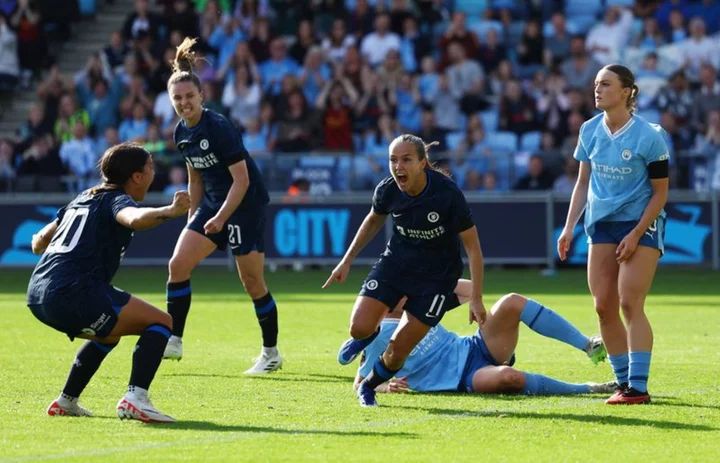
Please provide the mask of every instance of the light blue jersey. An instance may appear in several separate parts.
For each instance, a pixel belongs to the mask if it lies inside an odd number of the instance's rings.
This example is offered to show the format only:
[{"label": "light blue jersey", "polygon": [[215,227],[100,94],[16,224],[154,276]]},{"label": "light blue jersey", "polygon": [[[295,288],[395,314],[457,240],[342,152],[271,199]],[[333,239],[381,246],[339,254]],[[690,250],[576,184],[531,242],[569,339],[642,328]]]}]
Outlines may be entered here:
[{"label": "light blue jersey", "polygon": [[[573,157],[581,162],[590,162],[592,170],[585,214],[585,230],[589,237],[593,235],[595,223],[602,221],[636,221],[640,219],[652,195],[652,188],[647,169],[649,163],[669,159],[669,152],[663,137],[663,130],[659,125],[650,123],[635,114],[617,133],[612,134],[604,120],[604,114],[599,114],[582,125],[579,136],[579,141]],[[664,209],[660,216],[665,217]]]},{"label": "light blue jersey", "polygon": [[[470,350],[470,337],[461,337],[445,329],[440,324],[430,329],[428,333],[413,350],[407,359],[404,366],[395,376],[399,378],[406,376],[411,389],[421,392],[442,391],[455,391],[460,383]],[[395,330],[399,323],[399,319],[385,319],[381,324],[379,334],[365,350],[365,361],[359,370],[361,376],[366,377],[370,374],[376,359],[384,352]]]}]

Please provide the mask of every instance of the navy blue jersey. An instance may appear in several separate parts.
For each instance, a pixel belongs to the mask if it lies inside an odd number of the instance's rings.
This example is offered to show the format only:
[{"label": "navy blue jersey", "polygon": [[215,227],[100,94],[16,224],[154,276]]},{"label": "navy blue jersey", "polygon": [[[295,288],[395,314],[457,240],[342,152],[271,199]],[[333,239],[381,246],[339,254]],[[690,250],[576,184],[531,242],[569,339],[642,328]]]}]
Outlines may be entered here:
[{"label": "navy blue jersey", "polygon": [[391,176],[380,182],[376,188],[373,199],[373,209],[376,214],[392,214],[393,234],[381,259],[384,265],[389,264],[400,275],[420,281],[456,281],[462,274],[461,244],[459,233],[472,227],[473,223],[470,209],[463,194],[453,180],[431,169],[427,169],[427,184],[422,193],[416,196],[410,196],[400,190]]},{"label": "navy blue jersey", "polygon": [[257,165],[249,155],[243,144],[240,132],[235,125],[222,115],[205,108],[198,124],[190,129],[182,118],[174,129],[174,142],[189,165],[200,172],[204,185],[204,199],[212,208],[220,208],[225,200],[233,182],[228,166],[246,160],[249,177],[249,187],[239,208],[255,208],[265,206],[269,201],[269,197]]},{"label": "navy blue jersey", "polygon": [[127,207],[139,207],[129,195],[117,190],[90,195],[88,191],[82,193],[67,205],[59,210],[57,216],[58,227],[53,238],[31,276],[28,291],[28,304],[38,304],[51,300],[64,290],[82,280],[92,280],[110,283],[118,269],[123,255],[131,240],[134,231],[119,224],[116,220],[117,213]]}]

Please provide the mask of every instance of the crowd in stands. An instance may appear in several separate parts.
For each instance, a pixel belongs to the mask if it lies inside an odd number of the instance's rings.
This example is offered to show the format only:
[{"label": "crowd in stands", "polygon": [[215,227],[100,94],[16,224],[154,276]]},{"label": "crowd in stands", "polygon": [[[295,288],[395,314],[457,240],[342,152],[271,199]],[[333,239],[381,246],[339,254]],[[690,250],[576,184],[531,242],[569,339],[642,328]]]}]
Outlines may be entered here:
[{"label": "crowd in stands", "polygon": [[[387,144],[398,134],[411,131],[428,141],[439,141],[430,157],[450,172],[464,191],[549,190],[571,192],[579,167],[572,157],[581,124],[596,114],[592,96],[594,75],[605,63],[622,62],[634,69],[640,88],[639,115],[664,127],[671,152],[673,188],[720,189],[720,2],[713,0],[522,0],[153,0],[135,0],[133,12],[75,75],[67,79],[52,66],[36,87],[38,100],[14,138],[0,142],[0,182],[30,174],[63,177],[63,187],[74,191],[96,182],[96,161],[107,147],[120,141],[140,141],[153,153],[159,174],[154,190],[174,192],[185,183],[183,164],[171,137],[177,120],[166,87],[175,48],[187,35],[201,38],[195,50],[204,57],[196,71],[202,81],[205,106],[228,115],[243,131],[244,144],[260,165],[273,190],[294,187],[315,165],[333,169],[329,189],[371,189],[386,173]],[[32,24],[44,24],[32,0],[0,0],[0,86],[19,84],[43,65],[33,51],[45,34]],[[44,181],[19,188],[43,188]]]}]

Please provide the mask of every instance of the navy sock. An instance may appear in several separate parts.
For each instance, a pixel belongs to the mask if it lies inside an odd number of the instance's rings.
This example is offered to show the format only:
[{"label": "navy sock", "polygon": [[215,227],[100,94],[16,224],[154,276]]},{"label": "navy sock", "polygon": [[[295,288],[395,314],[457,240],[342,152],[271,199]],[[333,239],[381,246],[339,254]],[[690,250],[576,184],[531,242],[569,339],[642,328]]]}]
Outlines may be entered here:
[{"label": "navy sock", "polygon": [[173,327],[172,334],[179,337],[183,336],[184,331],[187,318],[190,309],[191,299],[191,289],[190,280],[178,282],[167,282],[167,310],[173,319]]},{"label": "navy sock", "polygon": [[278,325],[278,317],[277,306],[272,296],[269,291],[265,296],[253,300],[256,315],[262,332],[263,342],[263,346],[268,348],[277,346],[277,339],[279,330]]},{"label": "navy sock", "polygon": [[647,392],[647,385],[651,360],[651,352],[647,351],[639,351],[637,352],[629,352],[629,386],[641,392]]},{"label": "navy sock", "polygon": [[129,385],[148,390],[153,379],[161,362],[164,351],[171,334],[171,330],[166,326],[162,324],[153,324],[146,329],[141,335],[136,344],[133,356],[132,370]]},{"label": "navy sock", "polygon": [[616,355],[608,355],[608,360],[612,367],[617,380],[618,385],[626,384],[628,383],[629,369],[629,358],[627,353]]},{"label": "navy sock", "polygon": [[534,331],[544,336],[555,339],[575,347],[580,350],[584,350],[589,340],[589,339],[569,322],[557,313],[533,300],[528,299],[520,317],[521,321]]},{"label": "navy sock", "polygon": [[374,390],[376,387],[393,378],[394,376],[399,370],[390,370],[385,364],[381,356],[376,361],[371,372],[362,382]]},{"label": "navy sock", "polygon": [[88,340],[82,345],[77,354],[62,393],[72,398],[78,398],[82,392],[98,369],[101,363],[117,344],[103,344],[93,341]]},{"label": "navy sock", "polygon": [[589,385],[568,383],[541,375],[529,373],[525,373],[526,384],[521,393],[528,395],[560,395],[577,394],[590,393]]}]

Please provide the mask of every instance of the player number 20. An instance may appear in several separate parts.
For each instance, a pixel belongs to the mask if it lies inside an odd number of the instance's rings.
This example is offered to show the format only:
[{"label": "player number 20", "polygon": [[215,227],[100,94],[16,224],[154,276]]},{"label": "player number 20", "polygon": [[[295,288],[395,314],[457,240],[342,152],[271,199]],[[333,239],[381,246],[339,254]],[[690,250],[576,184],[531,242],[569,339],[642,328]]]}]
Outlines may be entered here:
[{"label": "player number 20", "polygon": [[239,225],[228,224],[228,240],[230,244],[235,245],[241,244],[241,229]]},{"label": "player number 20", "polygon": [[[76,209],[70,209],[66,211],[61,222],[56,231],[55,235],[47,249],[48,253],[66,253],[72,251],[78,243],[88,217],[89,209],[85,208],[80,208]],[[72,235],[68,237],[71,231]]]}]

